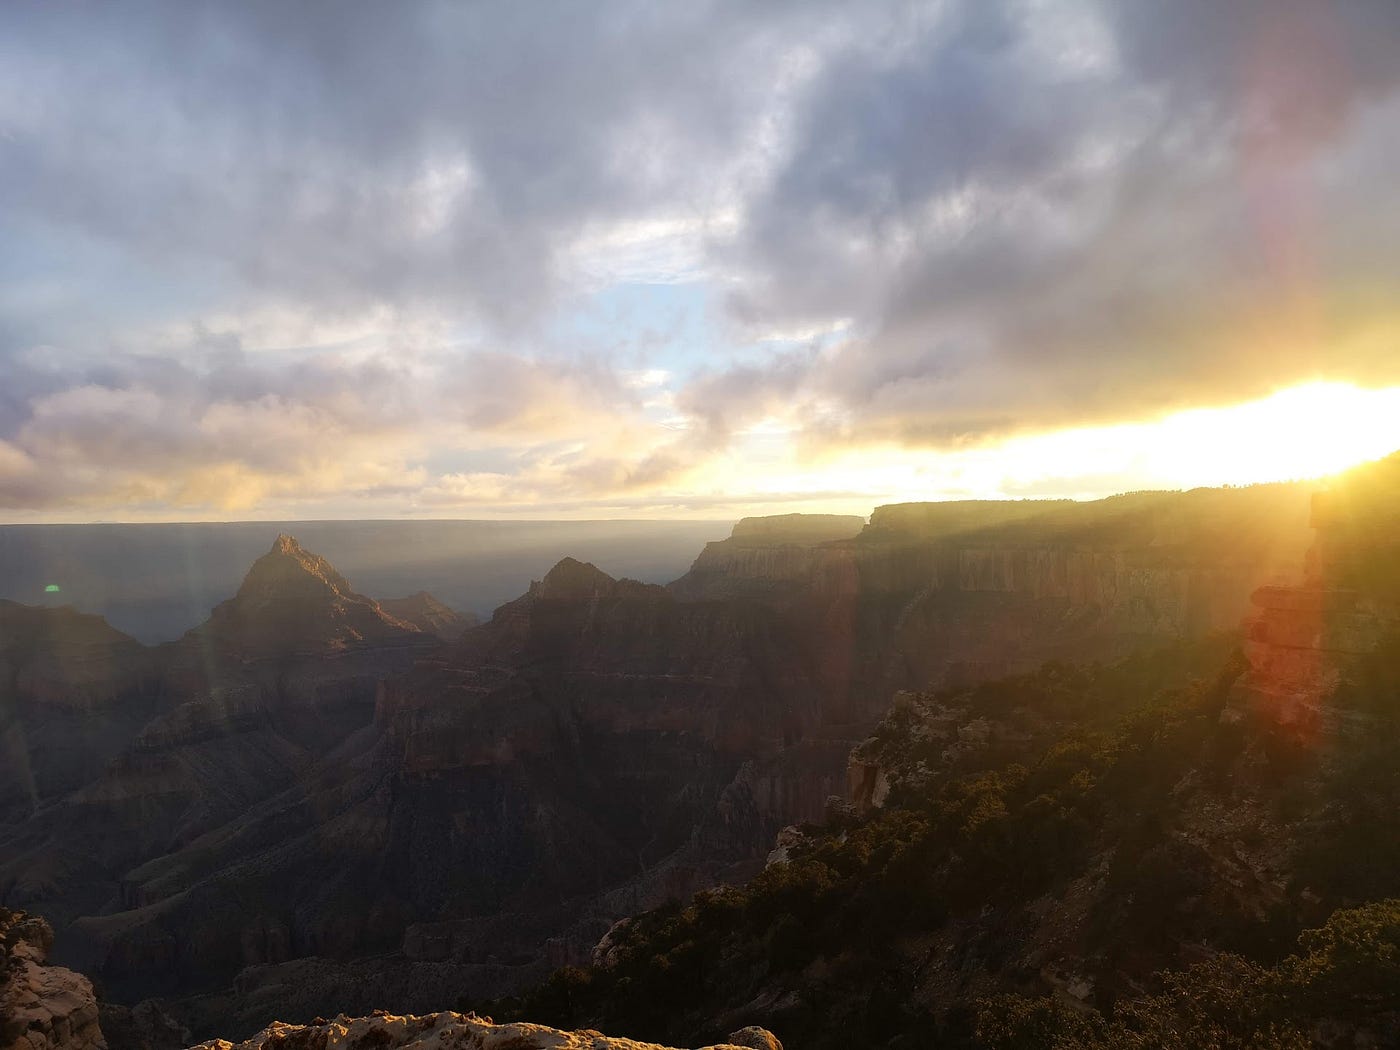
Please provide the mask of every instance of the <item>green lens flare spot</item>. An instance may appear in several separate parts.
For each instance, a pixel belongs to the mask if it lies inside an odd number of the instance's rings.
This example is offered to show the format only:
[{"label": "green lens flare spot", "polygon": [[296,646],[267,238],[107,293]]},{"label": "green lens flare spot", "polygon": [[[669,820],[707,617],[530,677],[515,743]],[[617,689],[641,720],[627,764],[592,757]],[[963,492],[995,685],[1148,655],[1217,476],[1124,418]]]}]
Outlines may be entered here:
[{"label": "green lens flare spot", "polygon": [[60,593],[60,587],[56,584],[50,584],[45,587],[45,593]]}]

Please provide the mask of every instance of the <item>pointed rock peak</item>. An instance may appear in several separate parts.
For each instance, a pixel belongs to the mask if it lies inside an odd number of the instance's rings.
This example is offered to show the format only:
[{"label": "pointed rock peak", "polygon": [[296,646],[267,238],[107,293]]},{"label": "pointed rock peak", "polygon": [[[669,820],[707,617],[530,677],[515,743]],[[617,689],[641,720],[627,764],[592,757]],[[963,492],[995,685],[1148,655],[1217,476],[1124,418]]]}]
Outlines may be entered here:
[{"label": "pointed rock peak", "polygon": [[340,649],[350,645],[381,643],[409,637],[425,637],[425,629],[385,611],[376,601],[356,592],[324,557],[306,550],[291,535],[279,535],[269,551],[253,563],[235,596],[214,609],[208,621],[191,633],[218,639],[244,656],[262,656],[298,652],[302,653]]},{"label": "pointed rock peak", "polygon": [[325,558],[308,551],[293,537],[287,534],[279,534],[268,553],[256,560],[246,575],[238,593],[240,598],[256,595],[269,597],[279,592],[295,591],[304,593],[308,589],[342,595],[354,595],[353,588]]},{"label": "pointed rock peak", "polygon": [[617,581],[591,563],[581,562],[571,557],[565,557],[553,567],[540,583],[537,593],[544,597],[559,598],[588,596],[611,588]]},{"label": "pointed rock peak", "polygon": [[275,540],[269,553],[291,555],[303,555],[307,553],[297,540],[289,534],[279,533]]}]

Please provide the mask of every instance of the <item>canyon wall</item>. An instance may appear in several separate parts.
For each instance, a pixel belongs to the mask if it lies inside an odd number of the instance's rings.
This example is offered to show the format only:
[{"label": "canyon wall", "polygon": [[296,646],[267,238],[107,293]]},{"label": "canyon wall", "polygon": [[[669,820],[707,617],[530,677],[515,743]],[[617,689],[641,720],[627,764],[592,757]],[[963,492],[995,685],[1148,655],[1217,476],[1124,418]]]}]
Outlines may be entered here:
[{"label": "canyon wall", "polygon": [[1109,659],[1145,642],[1177,639],[1237,626],[1257,586],[1292,572],[1308,542],[1308,488],[1298,485],[1134,494],[1086,504],[1063,501],[985,501],[877,507],[867,527],[851,538],[797,543],[790,535],[743,533],[707,546],[689,573],[669,588],[684,601],[748,600],[777,608],[823,642],[823,681],[838,683],[843,698],[827,711],[826,723],[872,724],[894,689],[960,684],[1033,667],[1046,659]]},{"label": "canyon wall", "polygon": [[303,1021],[326,999],[360,986],[398,1007],[451,987],[475,994],[504,994],[564,962],[582,962],[615,919],[754,872],[783,825],[822,818],[831,796],[844,793],[847,753],[880,719],[894,690],[983,680],[1054,659],[1107,660],[1139,646],[1237,624],[1250,590],[1299,558],[1306,543],[1307,493],[1300,485],[1146,494],[1093,503],[962,503],[879,508],[867,526],[856,518],[749,520],[703,551],[690,572],[666,588],[616,578],[568,557],[490,619],[445,645],[430,618],[415,622],[353,592],[325,561],[280,538],[234,598],[182,642],[156,650],[163,709],[84,784],[1,835],[0,893],[52,913],[71,952],[119,999],[179,995],[181,1019],[198,1033],[244,1034],[271,1016]]}]

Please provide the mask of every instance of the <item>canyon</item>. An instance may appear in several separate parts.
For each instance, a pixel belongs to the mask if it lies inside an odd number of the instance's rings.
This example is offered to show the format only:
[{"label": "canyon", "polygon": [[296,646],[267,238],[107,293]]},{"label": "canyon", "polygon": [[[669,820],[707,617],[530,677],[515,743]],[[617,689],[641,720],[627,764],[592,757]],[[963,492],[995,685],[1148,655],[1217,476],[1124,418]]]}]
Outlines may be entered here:
[{"label": "canyon", "polygon": [[759,876],[634,916],[611,928],[586,966],[562,971],[521,998],[482,1005],[493,1012],[562,1025],[589,1024],[664,1041],[679,1034],[756,1023],[810,1048],[952,1046],[1005,1050],[1052,1046],[1088,1050],[1136,1046],[1396,1046],[1400,1025],[1393,961],[1400,946],[1400,849],[1393,822],[1400,796],[1400,456],[1339,477],[1311,498],[1312,536],[1286,575],[1252,589],[1236,630],[1158,638],[1114,662],[1048,660],[1038,667],[984,680],[897,691],[874,731],[849,754],[847,801],[835,800],[821,819],[781,830]]},{"label": "canyon", "polygon": [[[268,1022],[385,1008],[429,1013],[460,996],[495,997],[536,982],[555,966],[584,960],[617,919],[758,872],[781,827],[820,819],[846,790],[848,754],[881,719],[895,690],[963,686],[1057,661],[1111,660],[1151,643],[1194,638],[1238,624],[1257,588],[1298,564],[1309,542],[1307,485],[1123,495],[1106,501],[918,504],[877,508],[868,522],[836,516],[747,519],[702,551],[689,572],[666,587],[618,578],[568,557],[479,626],[455,620],[425,596],[382,604],[359,594],[325,561],[283,535],[253,567],[235,596],[179,641],[149,649],[74,611],[5,606],[5,749],[16,758],[0,827],[0,900],[50,917],[58,931],[56,958],[92,976],[105,998],[124,1003],[159,995],[196,1035],[248,1035]],[[92,741],[70,731],[75,715],[96,718]]]}]

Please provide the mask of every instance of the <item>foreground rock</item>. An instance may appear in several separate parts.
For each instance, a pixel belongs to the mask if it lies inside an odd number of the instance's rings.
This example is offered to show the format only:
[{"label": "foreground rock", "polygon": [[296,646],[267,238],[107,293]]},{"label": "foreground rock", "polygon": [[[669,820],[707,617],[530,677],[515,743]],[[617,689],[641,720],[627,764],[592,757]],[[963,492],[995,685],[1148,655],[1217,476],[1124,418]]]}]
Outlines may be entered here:
[{"label": "foreground rock", "polygon": [[[368,1017],[353,1018],[339,1017],[329,1022],[304,1026],[274,1023],[248,1040],[236,1044],[220,1039],[199,1044],[194,1050],[324,1050],[328,1047],[340,1047],[346,1050],[391,1050],[395,1048],[456,1048],[460,1050],[672,1050],[655,1044],[608,1036],[592,1031],[568,1032],[529,1023],[493,1024],[489,1020],[448,1011],[422,1016],[398,1016],[380,1011]],[[753,1050],[782,1050],[782,1044],[770,1033],[760,1028],[747,1028],[730,1035],[731,1042],[710,1045],[702,1050],[733,1050],[738,1047]]]},{"label": "foreground rock", "polygon": [[0,909],[0,1045],[9,1050],[105,1050],[107,1045],[98,1023],[98,1008],[90,981],[71,970],[44,965],[53,939],[52,930],[44,920],[6,909]]}]

